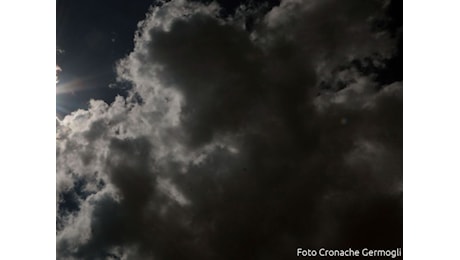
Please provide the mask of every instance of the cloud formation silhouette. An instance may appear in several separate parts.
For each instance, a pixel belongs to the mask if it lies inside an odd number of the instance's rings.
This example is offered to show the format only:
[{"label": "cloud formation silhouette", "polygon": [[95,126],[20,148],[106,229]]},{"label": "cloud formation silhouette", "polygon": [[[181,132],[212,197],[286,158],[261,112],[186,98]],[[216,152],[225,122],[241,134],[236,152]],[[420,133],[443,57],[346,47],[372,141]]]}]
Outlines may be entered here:
[{"label": "cloud formation silhouette", "polygon": [[[388,1],[302,1],[288,0],[265,12],[253,7],[240,7],[233,16],[221,17],[218,5],[181,1],[166,2],[152,8],[136,33],[134,50],[116,65],[119,79],[133,85],[127,97],[118,97],[111,105],[99,100],[92,100],[88,109],[75,111],[57,123],[57,257],[64,259],[284,259],[295,258],[296,247],[367,247],[388,248],[402,246],[402,81],[384,85],[378,79],[378,73],[396,53],[398,38],[383,25],[391,18],[385,17]],[[251,16],[251,27],[246,21]]]}]

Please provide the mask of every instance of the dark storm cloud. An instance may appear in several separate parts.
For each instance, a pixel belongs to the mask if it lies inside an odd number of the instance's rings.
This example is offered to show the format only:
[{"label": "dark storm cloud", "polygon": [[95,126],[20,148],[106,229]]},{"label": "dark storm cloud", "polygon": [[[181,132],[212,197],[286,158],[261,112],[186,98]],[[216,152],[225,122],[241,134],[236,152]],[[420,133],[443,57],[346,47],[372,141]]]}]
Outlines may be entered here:
[{"label": "dark storm cloud", "polygon": [[[378,72],[365,72],[355,65],[367,62],[382,68],[395,51],[395,41],[390,34],[374,26],[376,21],[385,21],[385,1],[285,1],[265,14],[240,7],[233,18],[219,18],[219,7],[215,4],[206,5],[181,1],[172,1],[152,9],[146,20],[141,23],[133,52],[118,64],[119,79],[130,81],[134,86],[127,98],[118,97],[113,104],[108,105],[101,101],[92,101],[88,110],[78,110],[60,121],[57,130],[58,255],[65,259],[284,259],[295,256],[296,247],[366,247],[387,248],[402,246],[402,82],[382,85],[376,80]],[[250,31],[243,22],[246,12],[258,15]]]}]

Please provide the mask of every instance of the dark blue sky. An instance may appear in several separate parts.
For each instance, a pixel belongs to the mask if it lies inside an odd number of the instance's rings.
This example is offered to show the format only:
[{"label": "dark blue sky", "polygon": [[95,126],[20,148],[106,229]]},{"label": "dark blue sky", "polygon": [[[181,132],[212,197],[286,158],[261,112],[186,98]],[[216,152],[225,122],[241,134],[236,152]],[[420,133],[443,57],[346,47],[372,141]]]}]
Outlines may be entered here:
[{"label": "dark blue sky", "polygon": [[116,61],[129,53],[133,47],[133,36],[139,21],[145,18],[145,14],[152,2],[151,0],[128,1],[124,0],[102,1],[79,1],[57,0],[57,48],[64,51],[61,53],[57,52],[57,63],[62,69],[59,75],[60,85],[76,81],[85,89],[59,95],[57,106],[63,108],[58,113],[62,114],[80,108],[85,108],[89,98],[102,99],[110,103],[117,94],[124,94],[120,88],[108,88],[109,84],[115,82],[114,66]]},{"label": "dark blue sky", "polygon": [[[127,86],[115,84],[115,62],[131,52],[134,46],[133,41],[138,22],[144,19],[149,7],[159,1],[153,0],[140,0],[132,1],[124,0],[96,1],[84,0],[80,1],[64,0],[58,0],[56,13],[57,25],[56,31],[57,41],[56,46],[58,50],[56,56],[56,62],[62,70],[59,74],[59,85],[71,85],[79,89],[72,92],[60,94],[57,100],[57,112],[60,117],[79,108],[86,108],[90,98],[101,99],[110,104],[116,95],[125,95]],[[279,0],[262,1],[234,0],[220,0],[219,3],[222,8],[221,15],[226,16],[234,12],[241,3],[260,2],[266,3],[267,7],[279,4]],[[206,0],[200,2],[212,2]]]}]

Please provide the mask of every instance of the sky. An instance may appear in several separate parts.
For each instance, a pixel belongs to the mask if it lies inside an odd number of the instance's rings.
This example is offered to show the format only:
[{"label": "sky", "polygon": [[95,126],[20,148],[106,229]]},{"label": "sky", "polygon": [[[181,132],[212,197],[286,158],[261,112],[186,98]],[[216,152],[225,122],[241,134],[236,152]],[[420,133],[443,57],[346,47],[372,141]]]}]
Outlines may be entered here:
[{"label": "sky", "polygon": [[297,248],[362,248],[387,249],[402,247],[403,112],[402,87],[402,1],[319,0],[299,1],[176,1],[96,2],[84,1],[57,1],[56,17],[56,251],[58,259],[295,259]]}]

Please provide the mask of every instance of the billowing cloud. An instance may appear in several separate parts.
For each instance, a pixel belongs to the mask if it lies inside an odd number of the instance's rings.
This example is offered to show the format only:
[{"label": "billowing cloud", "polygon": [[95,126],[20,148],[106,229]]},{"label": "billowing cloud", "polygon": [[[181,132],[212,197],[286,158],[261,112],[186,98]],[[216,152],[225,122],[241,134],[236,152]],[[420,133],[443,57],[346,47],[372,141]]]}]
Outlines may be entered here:
[{"label": "billowing cloud", "polygon": [[[60,259],[286,259],[294,257],[297,247],[351,247],[386,248],[402,246],[402,81],[384,85],[377,80],[378,72],[395,53],[397,39],[382,26],[375,26],[386,22],[385,11],[389,3],[383,1],[300,1],[288,0],[265,12],[254,8],[240,7],[233,17],[220,17],[218,5],[174,0],[152,8],[136,33],[134,50],[116,65],[119,79],[133,85],[127,97],[118,97],[111,105],[99,100],[92,100],[88,109],[75,111],[57,123],[57,252]],[[251,26],[244,20],[251,16]],[[362,66],[373,67],[366,71]]]},{"label": "billowing cloud", "polygon": [[56,66],[56,83],[58,83],[59,82],[58,77],[58,73],[63,70],[57,65]]}]

